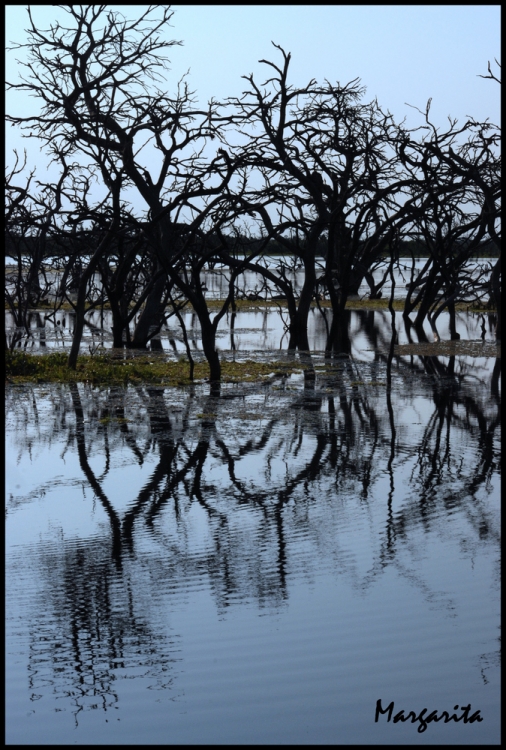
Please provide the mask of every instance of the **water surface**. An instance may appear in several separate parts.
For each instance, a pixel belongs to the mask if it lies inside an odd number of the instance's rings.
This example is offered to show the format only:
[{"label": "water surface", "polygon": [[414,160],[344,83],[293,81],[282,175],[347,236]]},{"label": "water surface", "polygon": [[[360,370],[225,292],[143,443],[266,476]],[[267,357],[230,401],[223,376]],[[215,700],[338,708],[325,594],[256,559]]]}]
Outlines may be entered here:
[{"label": "water surface", "polygon": [[[399,359],[394,367],[392,391],[388,396],[384,361],[372,355],[336,363],[329,371],[315,354],[316,379],[272,377],[266,384],[223,386],[220,396],[210,395],[206,383],[186,389],[148,387],[108,388],[54,385],[7,386],[6,417],[7,504],[6,653],[7,664],[6,739],[11,744],[291,743],[444,744],[499,743],[499,679],[500,409],[495,360],[423,357]],[[374,722],[376,701],[395,702],[395,711],[448,710],[469,704],[481,713],[482,723],[432,723],[420,734],[415,723]]]}]

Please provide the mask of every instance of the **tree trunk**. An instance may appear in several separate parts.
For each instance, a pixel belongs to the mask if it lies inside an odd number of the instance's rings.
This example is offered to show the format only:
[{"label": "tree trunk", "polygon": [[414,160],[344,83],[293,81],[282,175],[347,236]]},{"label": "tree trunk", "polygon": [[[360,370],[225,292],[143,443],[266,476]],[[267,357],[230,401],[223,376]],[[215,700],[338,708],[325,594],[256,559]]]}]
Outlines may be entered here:
[{"label": "tree trunk", "polygon": [[199,315],[201,327],[203,348],[209,367],[210,373],[209,378],[212,383],[214,381],[219,382],[221,379],[221,365],[218,353],[217,354],[215,343],[215,332],[214,327],[209,320],[203,321]]},{"label": "tree trunk", "polygon": [[456,317],[455,304],[453,301],[448,303],[449,320],[449,324],[450,336],[451,340],[460,340],[460,335],[456,329]]},{"label": "tree trunk", "polygon": [[351,354],[351,343],[349,335],[349,313],[345,308],[345,301],[344,304],[340,304],[338,308],[333,310],[333,316],[328,337],[327,338],[325,355],[328,359],[332,355]]},{"label": "tree trunk", "polygon": [[349,316],[346,310],[347,292],[348,287],[346,278],[338,275],[337,267],[328,264],[326,270],[325,277],[327,288],[332,306],[332,319],[329,332],[327,338],[325,352],[325,357],[330,358],[332,354],[349,354],[351,350],[351,344],[348,331],[349,323]]},{"label": "tree trunk", "polygon": [[71,348],[68,360],[68,367],[73,370],[76,370],[78,356],[84,328],[85,309],[87,285],[88,281],[92,274],[90,262],[90,265],[82,278],[79,286],[75,312],[76,317]]},{"label": "tree trunk", "polygon": [[304,259],[305,276],[295,320],[295,325],[297,340],[297,349],[308,352],[309,348],[308,334],[307,330],[308,324],[308,317],[315,288],[316,282],[316,277],[314,252],[310,256]]},{"label": "tree trunk", "polygon": [[137,323],[131,344],[131,348],[145,349],[149,340],[149,334],[153,327],[160,325],[160,317],[163,313],[163,305],[162,300],[167,277],[163,274],[155,283],[146,300],[146,303]]},{"label": "tree trunk", "polygon": [[501,284],[500,280],[501,276],[501,257],[499,257],[492,271],[490,279],[490,286],[491,296],[495,305],[497,314],[496,337],[496,341],[501,341]]},{"label": "tree trunk", "polygon": [[113,348],[123,348],[123,333],[125,329],[125,321],[122,315],[119,302],[116,297],[111,290],[108,296],[111,308],[112,322]]},{"label": "tree trunk", "polygon": [[68,360],[68,368],[75,370],[76,368],[78,355],[84,327],[85,307],[88,282],[96,271],[103,254],[110,244],[113,238],[116,227],[113,223],[109,231],[97,248],[91,257],[79,281],[78,293],[76,307],[76,321],[74,329],[71,349]]}]

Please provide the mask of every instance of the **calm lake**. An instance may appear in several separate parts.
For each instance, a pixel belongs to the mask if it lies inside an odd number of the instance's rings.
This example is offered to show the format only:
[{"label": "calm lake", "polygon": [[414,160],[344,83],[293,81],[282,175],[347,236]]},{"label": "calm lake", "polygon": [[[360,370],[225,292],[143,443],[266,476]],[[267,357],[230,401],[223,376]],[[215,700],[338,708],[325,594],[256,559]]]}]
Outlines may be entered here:
[{"label": "calm lake", "polygon": [[[325,327],[319,316],[311,325],[315,381],[305,380],[302,372],[256,384],[224,384],[220,396],[210,395],[206,382],[186,388],[8,385],[6,391],[6,741],[13,744],[90,744],[233,743],[498,744],[500,740],[500,362],[487,351],[493,339],[488,316],[459,315],[459,330],[488,356],[402,356],[394,360],[391,393],[387,394],[384,346],[388,339],[388,313],[349,313],[354,355],[326,367],[319,350]],[[284,359],[283,328],[276,311],[238,314],[234,332],[224,327],[220,341],[224,357]],[[483,721],[432,721],[422,733],[420,721],[393,721],[400,711],[463,715],[466,706]],[[176,356],[165,331],[161,356]],[[394,701],[393,715],[375,714],[378,700],[384,710]]]}]

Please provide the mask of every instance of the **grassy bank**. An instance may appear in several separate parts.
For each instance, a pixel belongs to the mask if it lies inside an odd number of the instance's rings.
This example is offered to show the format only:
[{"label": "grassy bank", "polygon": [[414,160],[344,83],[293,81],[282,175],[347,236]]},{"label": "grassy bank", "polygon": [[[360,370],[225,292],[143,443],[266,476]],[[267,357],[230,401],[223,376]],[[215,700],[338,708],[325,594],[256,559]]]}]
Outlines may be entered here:
[{"label": "grassy bank", "polygon": [[[5,355],[6,379],[8,383],[38,382],[86,382],[98,385],[150,384],[157,385],[187,385],[191,382],[189,378],[189,365],[188,360],[168,361],[161,355],[149,355],[124,358],[121,353],[108,353],[93,356],[83,355],[79,357],[76,371],[70,370],[67,365],[67,354],[60,352],[43,355],[33,355],[17,351],[9,352]],[[222,382],[249,382],[262,380],[271,374],[284,375],[301,369],[301,362],[261,362],[249,361],[235,362],[222,360]],[[195,363],[194,380],[206,379],[210,376],[207,362]]]},{"label": "grassy bank", "polygon": [[[252,312],[267,309],[287,308],[287,300],[255,300],[241,299],[236,301],[237,312]],[[354,299],[347,300],[346,309],[355,310],[387,310],[389,302],[388,298],[371,300],[367,298],[359,299]],[[456,303],[456,310],[470,312],[482,312],[495,313],[495,310],[482,303],[470,302]],[[207,306],[210,311],[217,312],[221,310],[225,300],[217,300],[207,299]],[[101,306],[86,306],[87,311],[108,311],[112,308],[108,302]],[[405,299],[395,299],[393,303],[394,309],[400,313],[404,310]],[[43,303],[34,311],[49,312],[54,310],[54,305],[50,303]],[[74,307],[68,302],[59,303],[56,309],[67,311],[73,311]],[[325,309],[331,309],[331,304],[329,300],[323,300],[318,304]],[[182,310],[186,311],[194,309],[191,304],[187,304]],[[312,308],[316,308],[317,304],[314,300],[311,304]],[[10,309],[6,302],[5,309]],[[170,312],[170,308],[166,308],[166,312]],[[228,312],[232,312],[230,306]]]}]

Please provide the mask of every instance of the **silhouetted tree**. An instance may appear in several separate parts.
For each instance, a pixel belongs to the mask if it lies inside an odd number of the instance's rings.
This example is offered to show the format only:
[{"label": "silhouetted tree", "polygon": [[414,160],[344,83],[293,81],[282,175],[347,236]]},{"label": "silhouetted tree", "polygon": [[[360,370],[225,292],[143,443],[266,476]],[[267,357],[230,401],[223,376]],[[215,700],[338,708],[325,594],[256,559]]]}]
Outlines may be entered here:
[{"label": "silhouetted tree", "polygon": [[[449,119],[449,128],[442,133],[430,120],[430,99],[423,113],[425,124],[420,128],[425,133],[415,140],[407,135],[400,148],[399,155],[404,165],[413,177],[411,196],[408,205],[414,227],[424,238],[430,257],[418,277],[411,280],[405,311],[406,316],[419,304],[416,323],[419,328],[427,315],[433,319],[446,307],[450,310],[452,337],[456,337],[454,322],[454,304],[459,299],[474,299],[480,288],[480,281],[469,275],[467,263],[485,239],[491,240],[500,253],[500,209],[501,183],[498,128],[488,122],[479,123],[469,118],[461,127],[456,120]],[[500,311],[500,255],[491,274],[489,289]],[[500,338],[500,327],[496,335]]]},{"label": "silhouetted tree", "polygon": [[[201,226],[206,216],[206,200],[219,194],[232,175],[233,166],[223,149],[210,162],[203,158],[203,148],[216,131],[216,106],[212,101],[206,111],[193,108],[193,96],[184,80],[179,83],[176,96],[172,98],[157,86],[167,65],[165,53],[177,43],[163,38],[173,12],[167,7],[149,5],[138,20],[129,21],[105,6],[64,6],[71,22],[69,28],[58,24],[46,31],[39,30],[28,9],[30,24],[26,46],[29,52],[28,75],[21,83],[8,84],[9,88],[27,92],[43,101],[42,113],[25,117],[9,116],[10,122],[19,125],[26,134],[36,136],[44,142],[49,152],[58,155],[72,151],[95,167],[112,199],[112,222],[106,235],[91,257],[85,273],[91,278],[120,227],[120,210],[125,190],[133,189],[148,205],[149,236],[157,263],[155,283],[147,297],[134,334],[132,346],[145,347],[153,325],[159,325],[164,305],[164,291],[168,276],[177,284],[178,276],[174,269],[175,258],[181,258],[179,226],[186,221],[193,227]],[[211,379],[220,380],[219,363],[205,315],[202,321],[204,350],[210,363]],[[145,168],[149,148],[156,150],[156,175]],[[75,337],[68,364],[74,367],[79,335]],[[80,313],[82,298],[80,294],[77,307]]]},{"label": "silhouetted tree", "polygon": [[[291,230],[300,240],[296,248],[303,264],[305,276],[292,326],[294,345],[304,349],[307,341],[307,316],[317,283],[316,254],[325,238],[325,259],[324,280],[332,303],[333,317],[326,349],[347,350],[344,309],[349,296],[356,293],[364,276],[388,244],[391,232],[405,217],[406,190],[411,178],[404,173],[395,146],[402,133],[389,113],[383,112],[377,101],[365,104],[361,103],[365,90],[356,79],[344,86],[330,84],[318,85],[313,79],[304,88],[295,88],[287,83],[290,57],[281,47],[275,45],[282,55],[282,66],[262,60],[275,73],[260,87],[252,75],[244,77],[250,85],[242,97],[230,100],[236,112],[235,120],[247,138],[242,154],[252,173],[263,178],[263,185],[259,188],[252,187],[240,196],[244,211],[261,214],[268,235],[283,243],[282,233]],[[258,133],[247,128],[258,125]],[[277,214],[278,225],[272,217]]]},{"label": "silhouetted tree", "polygon": [[[54,246],[54,240],[58,225],[58,215],[61,208],[63,187],[68,175],[68,170],[64,167],[57,185],[45,185],[35,180],[35,169],[24,178],[24,184],[16,184],[16,180],[21,178],[26,166],[26,155],[21,164],[16,151],[14,168],[5,173],[5,254],[16,262],[15,272],[11,269],[5,285],[5,301],[14,319],[16,327],[29,333],[31,311],[42,302],[47,302],[51,284],[47,277],[43,263],[51,253],[50,245]],[[16,345],[18,339],[15,335],[10,346]]]}]

